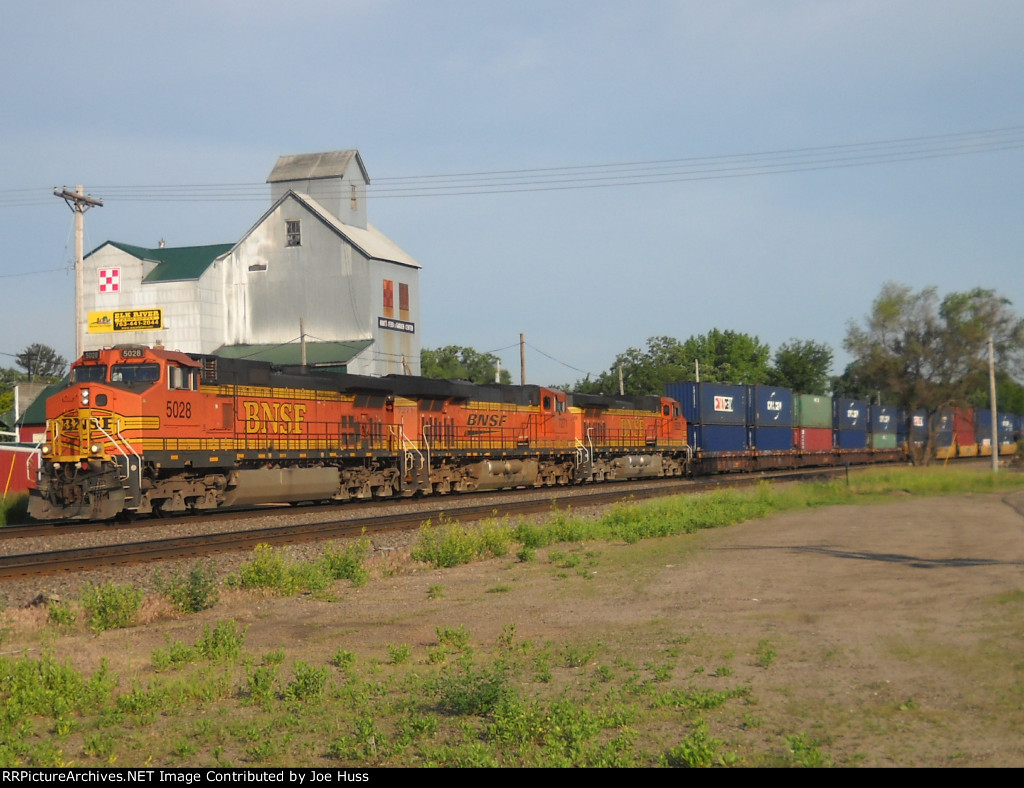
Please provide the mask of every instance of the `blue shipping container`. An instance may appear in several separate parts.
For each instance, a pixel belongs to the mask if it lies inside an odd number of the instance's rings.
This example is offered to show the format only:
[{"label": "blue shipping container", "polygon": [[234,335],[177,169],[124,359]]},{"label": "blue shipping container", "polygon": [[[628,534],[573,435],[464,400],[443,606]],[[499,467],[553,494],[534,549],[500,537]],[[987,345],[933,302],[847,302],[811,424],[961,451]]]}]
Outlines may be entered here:
[{"label": "blue shipping container", "polygon": [[675,399],[680,402],[685,417],[690,424],[746,425],[747,412],[747,387],[714,383],[683,382],[665,385],[665,396]]},{"label": "blue shipping container", "polygon": [[794,416],[794,398],[792,390],[784,388],[776,388],[760,385],[750,386],[748,402],[750,412],[748,416],[748,424],[767,427],[792,427]]},{"label": "blue shipping container", "polygon": [[923,443],[927,440],[928,434],[928,419],[926,410],[915,410],[912,416],[911,425],[911,439],[916,443]]},{"label": "blue shipping container", "polygon": [[833,402],[833,427],[840,430],[853,430],[866,431],[868,409],[865,401],[835,398]]},{"label": "blue shipping container", "polygon": [[834,440],[836,448],[843,449],[862,449],[867,447],[867,432],[863,430],[847,430],[842,429],[834,431]]},{"label": "blue shipping container", "polygon": [[792,450],[794,440],[792,427],[761,427],[753,426],[750,432],[750,441],[751,447],[759,451],[785,451]]},{"label": "blue shipping container", "polygon": [[896,416],[896,408],[887,406],[871,406],[869,409],[868,431],[874,433],[895,433],[897,430],[898,422]]},{"label": "blue shipping container", "polygon": [[747,451],[747,425],[694,425],[688,430],[690,444],[693,449],[707,455],[741,452]]}]

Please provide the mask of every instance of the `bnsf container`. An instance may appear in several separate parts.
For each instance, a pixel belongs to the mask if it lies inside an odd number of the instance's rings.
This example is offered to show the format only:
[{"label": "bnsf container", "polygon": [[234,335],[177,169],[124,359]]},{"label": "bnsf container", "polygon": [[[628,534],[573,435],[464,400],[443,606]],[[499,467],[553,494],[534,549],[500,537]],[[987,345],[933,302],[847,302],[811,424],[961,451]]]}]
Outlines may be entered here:
[{"label": "bnsf container", "polygon": [[838,430],[866,431],[868,411],[867,405],[864,401],[835,398],[833,402],[833,427]]},{"label": "bnsf container", "polygon": [[750,431],[750,447],[759,451],[787,451],[792,450],[793,433],[791,426],[779,427],[761,427],[753,426]]},{"label": "bnsf container", "polygon": [[811,395],[801,394],[795,396],[794,405],[794,426],[798,427],[819,428],[826,428],[831,429],[833,425],[833,407],[831,398],[818,395]]},{"label": "bnsf container", "polygon": [[749,411],[747,423],[759,427],[791,428],[793,424],[794,398],[792,390],[784,388],[775,388],[761,385],[749,386],[748,399]]},{"label": "bnsf container", "polygon": [[747,387],[714,383],[683,382],[665,385],[665,396],[675,399],[681,404],[685,418],[690,424],[717,425],[746,425],[748,405]]},{"label": "bnsf container", "polygon": [[867,432],[863,430],[843,429],[835,430],[835,447],[841,449],[863,449],[867,447]]},{"label": "bnsf container", "polygon": [[868,431],[874,434],[883,433],[892,433],[894,436],[897,430],[896,408],[887,406],[871,406],[869,409],[868,420]]},{"label": "bnsf container", "polygon": [[688,430],[690,444],[693,449],[705,455],[725,454],[739,452],[745,452],[748,448],[748,433],[746,425],[733,425],[700,424],[691,426]]},{"label": "bnsf container", "polygon": [[799,427],[793,429],[793,441],[795,448],[804,451],[832,451],[834,437],[832,427]]}]

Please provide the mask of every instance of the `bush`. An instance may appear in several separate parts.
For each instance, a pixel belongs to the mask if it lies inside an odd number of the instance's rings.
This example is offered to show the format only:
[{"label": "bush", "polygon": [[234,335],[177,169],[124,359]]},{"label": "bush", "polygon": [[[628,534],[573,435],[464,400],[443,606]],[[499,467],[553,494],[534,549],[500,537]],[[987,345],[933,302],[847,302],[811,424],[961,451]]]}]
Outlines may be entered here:
[{"label": "bush", "polygon": [[208,625],[204,626],[203,635],[197,640],[196,651],[211,662],[231,661],[239,656],[248,627],[240,628],[234,620],[226,620],[218,623],[212,631]]},{"label": "bush", "polygon": [[369,579],[369,572],[364,565],[371,548],[371,544],[368,538],[364,537],[356,542],[341,550],[329,549],[325,551],[323,562],[327,572],[335,580],[347,579],[351,581],[353,585],[358,587],[366,584]]},{"label": "bush", "polygon": [[245,589],[267,589],[283,596],[292,595],[297,589],[297,581],[281,552],[266,544],[260,544],[255,547],[253,560],[241,566],[238,572],[229,577],[229,584]]},{"label": "bush", "polygon": [[189,613],[194,613],[213,607],[219,599],[216,577],[216,570],[213,561],[197,563],[187,574],[180,571],[173,573],[169,579],[165,580],[158,573],[155,579],[158,590],[171,601],[179,611]]},{"label": "bush", "polygon": [[82,595],[81,604],[88,617],[88,624],[93,631],[100,632],[109,629],[133,626],[143,598],[142,592],[129,585],[117,585],[110,582],[99,586],[91,584],[87,585]]}]

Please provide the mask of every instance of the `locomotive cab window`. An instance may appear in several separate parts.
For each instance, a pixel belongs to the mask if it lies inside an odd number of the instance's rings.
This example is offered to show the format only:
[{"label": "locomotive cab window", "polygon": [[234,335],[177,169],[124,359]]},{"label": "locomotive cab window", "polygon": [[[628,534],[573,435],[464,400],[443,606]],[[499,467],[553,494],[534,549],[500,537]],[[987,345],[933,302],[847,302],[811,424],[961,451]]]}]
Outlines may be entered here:
[{"label": "locomotive cab window", "polygon": [[89,382],[97,382],[106,380],[107,369],[106,365],[91,365],[75,367],[71,370],[70,383]]},{"label": "locomotive cab window", "polygon": [[115,364],[111,369],[111,375],[110,379],[112,383],[123,383],[127,384],[144,383],[150,384],[160,380],[160,366],[156,364],[142,363],[144,364]]}]

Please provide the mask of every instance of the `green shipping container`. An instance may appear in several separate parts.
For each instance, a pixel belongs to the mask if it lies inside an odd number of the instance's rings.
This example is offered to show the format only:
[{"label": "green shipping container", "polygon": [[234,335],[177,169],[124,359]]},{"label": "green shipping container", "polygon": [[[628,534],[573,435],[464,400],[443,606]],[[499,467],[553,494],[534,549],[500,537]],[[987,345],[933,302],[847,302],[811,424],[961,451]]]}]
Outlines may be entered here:
[{"label": "green shipping container", "polygon": [[833,427],[832,398],[818,395],[799,394],[794,396],[794,423],[795,427],[828,428]]},{"label": "green shipping container", "polygon": [[878,449],[895,449],[897,446],[897,437],[894,431],[893,433],[871,433],[870,438],[871,448]]}]

